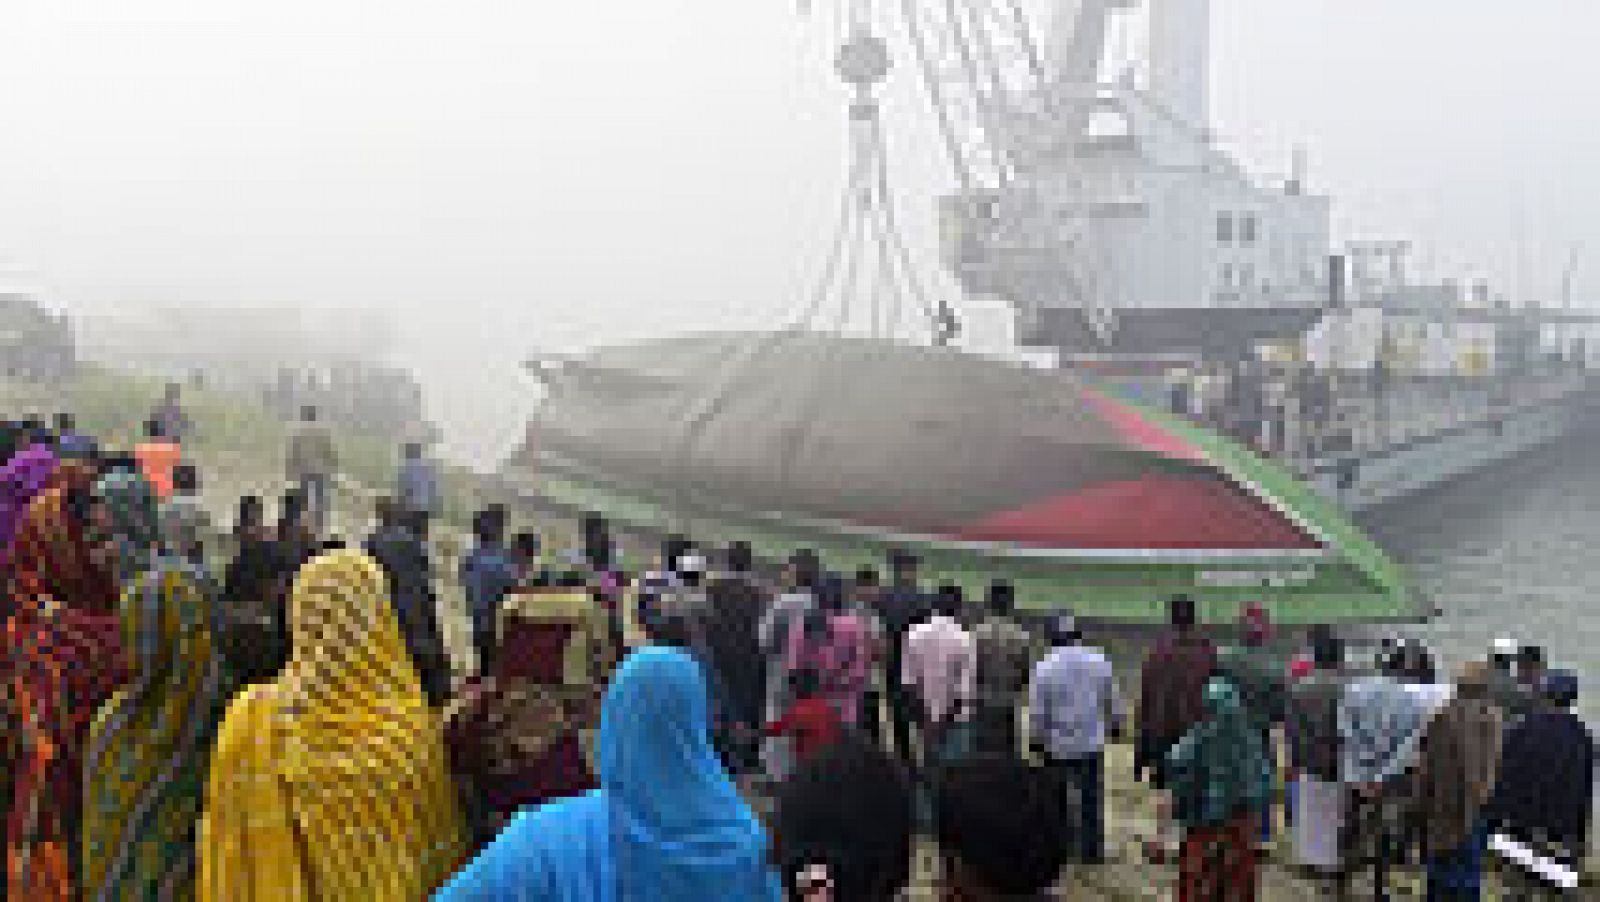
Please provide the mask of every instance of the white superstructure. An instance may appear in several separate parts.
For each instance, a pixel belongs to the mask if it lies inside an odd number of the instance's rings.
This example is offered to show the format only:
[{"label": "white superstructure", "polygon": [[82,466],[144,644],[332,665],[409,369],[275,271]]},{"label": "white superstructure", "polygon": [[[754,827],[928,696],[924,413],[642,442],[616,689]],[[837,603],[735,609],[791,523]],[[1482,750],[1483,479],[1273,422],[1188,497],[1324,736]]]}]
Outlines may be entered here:
[{"label": "white superstructure", "polygon": [[[1063,0],[1048,46],[1054,49],[1045,89],[990,128],[992,142],[1005,151],[1012,176],[1002,184],[981,186],[945,200],[943,237],[946,262],[970,294],[1005,299],[1025,316],[1053,308],[1080,308],[1113,330],[1116,312],[1134,309],[1279,307],[1317,304],[1325,300],[1330,234],[1330,200],[1307,192],[1300,171],[1275,180],[1254,177],[1214,143],[1209,120],[1209,0]],[[1107,36],[1122,16],[1147,23],[1147,65],[1109,73]]]}]

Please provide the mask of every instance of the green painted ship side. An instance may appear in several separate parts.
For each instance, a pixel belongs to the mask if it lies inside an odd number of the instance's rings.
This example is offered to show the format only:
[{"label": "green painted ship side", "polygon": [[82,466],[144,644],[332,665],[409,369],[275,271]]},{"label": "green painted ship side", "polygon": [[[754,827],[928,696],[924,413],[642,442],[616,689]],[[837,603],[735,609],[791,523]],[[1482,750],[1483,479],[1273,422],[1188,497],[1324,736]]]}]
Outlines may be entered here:
[{"label": "green painted ship side", "polygon": [[[844,530],[836,525],[723,512],[685,516],[644,492],[620,491],[581,477],[549,475],[539,480],[537,493],[565,507],[602,511],[621,528],[652,532],[678,528],[709,544],[744,539],[763,557],[779,560],[800,546],[815,549],[830,568],[847,573],[860,566],[880,566],[889,547],[910,545],[918,551],[928,580],[957,582],[975,596],[994,578],[1009,578],[1017,589],[1018,608],[1038,616],[1066,610],[1090,622],[1153,624],[1164,620],[1167,599],[1179,591],[1194,597],[1206,622],[1232,622],[1243,602],[1260,599],[1271,603],[1276,621],[1286,624],[1401,622],[1419,619],[1417,608],[1393,564],[1330,504],[1303,511],[1315,504],[1288,474],[1258,463],[1246,450],[1205,442],[1231,476],[1281,498],[1331,541],[1331,553],[1315,560],[1245,553],[1214,557],[1203,562],[1168,560],[1159,555],[1088,555],[1072,558],[1006,555],[936,541]],[[1190,428],[1183,433],[1199,444],[1210,437]],[[1339,553],[1349,543],[1356,553]]]},{"label": "green painted ship side", "polygon": [[1380,592],[1392,610],[1385,620],[1418,620],[1427,618],[1427,605],[1416,594],[1400,565],[1367,536],[1340,507],[1281,467],[1220,434],[1194,425],[1160,410],[1135,405],[1150,418],[1200,447],[1217,467],[1239,483],[1278,503],[1299,518],[1363,574]]}]

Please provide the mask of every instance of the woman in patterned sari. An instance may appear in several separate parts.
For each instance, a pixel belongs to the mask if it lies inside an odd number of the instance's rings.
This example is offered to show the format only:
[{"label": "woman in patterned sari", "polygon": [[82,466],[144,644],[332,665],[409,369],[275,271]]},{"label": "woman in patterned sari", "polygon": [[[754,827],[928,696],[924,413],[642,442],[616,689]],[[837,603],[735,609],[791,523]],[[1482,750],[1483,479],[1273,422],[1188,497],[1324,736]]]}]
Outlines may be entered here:
[{"label": "woman in patterned sari", "polygon": [[464,833],[436,713],[428,704],[404,642],[381,569],[368,555],[341,549],[313,559],[299,571],[290,602],[292,654],[278,678],[248,687],[231,702],[219,733],[208,776],[198,844],[200,902],[344,902],[419,902],[439,886],[465,856]]},{"label": "woman in patterned sari", "polygon": [[102,707],[91,730],[85,758],[82,896],[83,900],[186,899],[194,897],[194,842],[211,746],[228,698],[213,640],[205,578],[188,563],[165,557],[124,591],[121,604],[123,635],[132,656],[131,680]]},{"label": "woman in patterned sari", "polygon": [[[0,452],[5,454],[5,465],[0,468],[0,572],[6,573],[13,537],[31,501],[46,488],[58,468],[58,460],[49,448],[37,445],[19,450],[14,447],[21,431],[17,430],[10,453],[1,445]],[[0,776],[13,774],[19,750],[16,721],[9,696],[9,681],[5,673],[6,655],[0,652]],[[8,775],[0,778],[0,813],[10,812],[11,782]],[[9,579],[0,576],[0,600],[10,592]],[[0,866],[0,899],[5,895],[5,869]],[[9,610],[9,602],[0,601],[0,612]],[[0,629],[4,626],[5,613],[0,613]]]},{"label": "woman in patterned sari", "polygon": [[116,619],[108,614],[118,597],[114,578],[96,562],[85,529],[90,499],[89,470],[63,468],[62,485],[45,492],[31,502],[12,544],[10,605],[5,614],[5,641],[12,654],[6,676],[17,720],[22,752],[11,774],[12,793],[6,833],[7,898],[13,902],[55,902],[74,898],[82,789],[82,751],[94,713],[124,679],[122,648]]},{"label": "woman in patterned sari", "polygon": [[101,476],[94,485],[89,530],[95,553],[122,589],[154,566],[160,542],[159,515],[155,492],[150,483],[135,470],[119,469]]},{"label": "woman in patterned sari", "polygon": [[606,613],[584,584],[565,585],[514,592],[501,601],[498,650],[488,676],[468,685],[451,710],[446,735],[451,760],[471,812],[477,840],[490,840],[519,808],[585,792],[596,787],[588,746],[599,719],[599,701],[618,658]]}]

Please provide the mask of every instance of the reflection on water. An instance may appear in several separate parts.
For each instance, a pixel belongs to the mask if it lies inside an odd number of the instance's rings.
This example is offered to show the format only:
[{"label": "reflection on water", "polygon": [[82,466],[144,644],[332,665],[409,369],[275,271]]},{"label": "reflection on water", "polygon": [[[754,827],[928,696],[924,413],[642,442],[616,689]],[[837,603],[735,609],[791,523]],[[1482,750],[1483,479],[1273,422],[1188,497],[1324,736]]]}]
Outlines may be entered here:
[{"label": "reflection on water", "polygon": [[1406,564],[1417,586],[1443,609],[1443,616],[1423,634],[1450,663],[1484,655],[1495,636],[1504,635],[1545,646],[1553,665],[1578,669],[1584,680],[1583,710],[1590,723],[1600,723],[1600,682],[1600,628],[1600,609],[1593,602],[1600,590],[1600,457],[1594,453],[1600,434],[1597,428],[1493,470],[1463,479],[1370,516],[1364,523],[1376,539]]}]

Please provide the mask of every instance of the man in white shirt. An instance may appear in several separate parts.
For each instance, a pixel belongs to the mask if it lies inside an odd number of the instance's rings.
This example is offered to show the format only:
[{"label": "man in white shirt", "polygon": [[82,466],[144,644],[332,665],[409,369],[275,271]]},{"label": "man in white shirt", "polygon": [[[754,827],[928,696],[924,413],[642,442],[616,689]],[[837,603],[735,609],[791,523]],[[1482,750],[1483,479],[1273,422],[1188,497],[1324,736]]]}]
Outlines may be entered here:
[{"label": "man in white shirt", "polygon": [[934,613],[928,620],[911,628],[906,639],[902,665],[901,681],[921,703],[920,725],[923,733],[923,764],[932,766],[959,758],[964,754],[965,734],[961,728],[969,721],[976,688],[976,647],[972,637],[957,621],[962,605],[962,595],[959,586],[946,585],[940,587],[934,601]]},{"label": "man in white shirt", "polygon": [[1082,644],[1082,634],[1073,618],[1063,614],[1051,624],[1052,651],[1034,668],[1029,689],[1029,732],[1032,748],[1055,774],[1069,812],[1075,802],[1081,819],[1079,838],[1081,860],[1088,865],[1104,862],[1103,797],[1103,749],[1108,732],[1114,740],[1122,735],[1123,705],[1110,662],[1100,650]]}]

